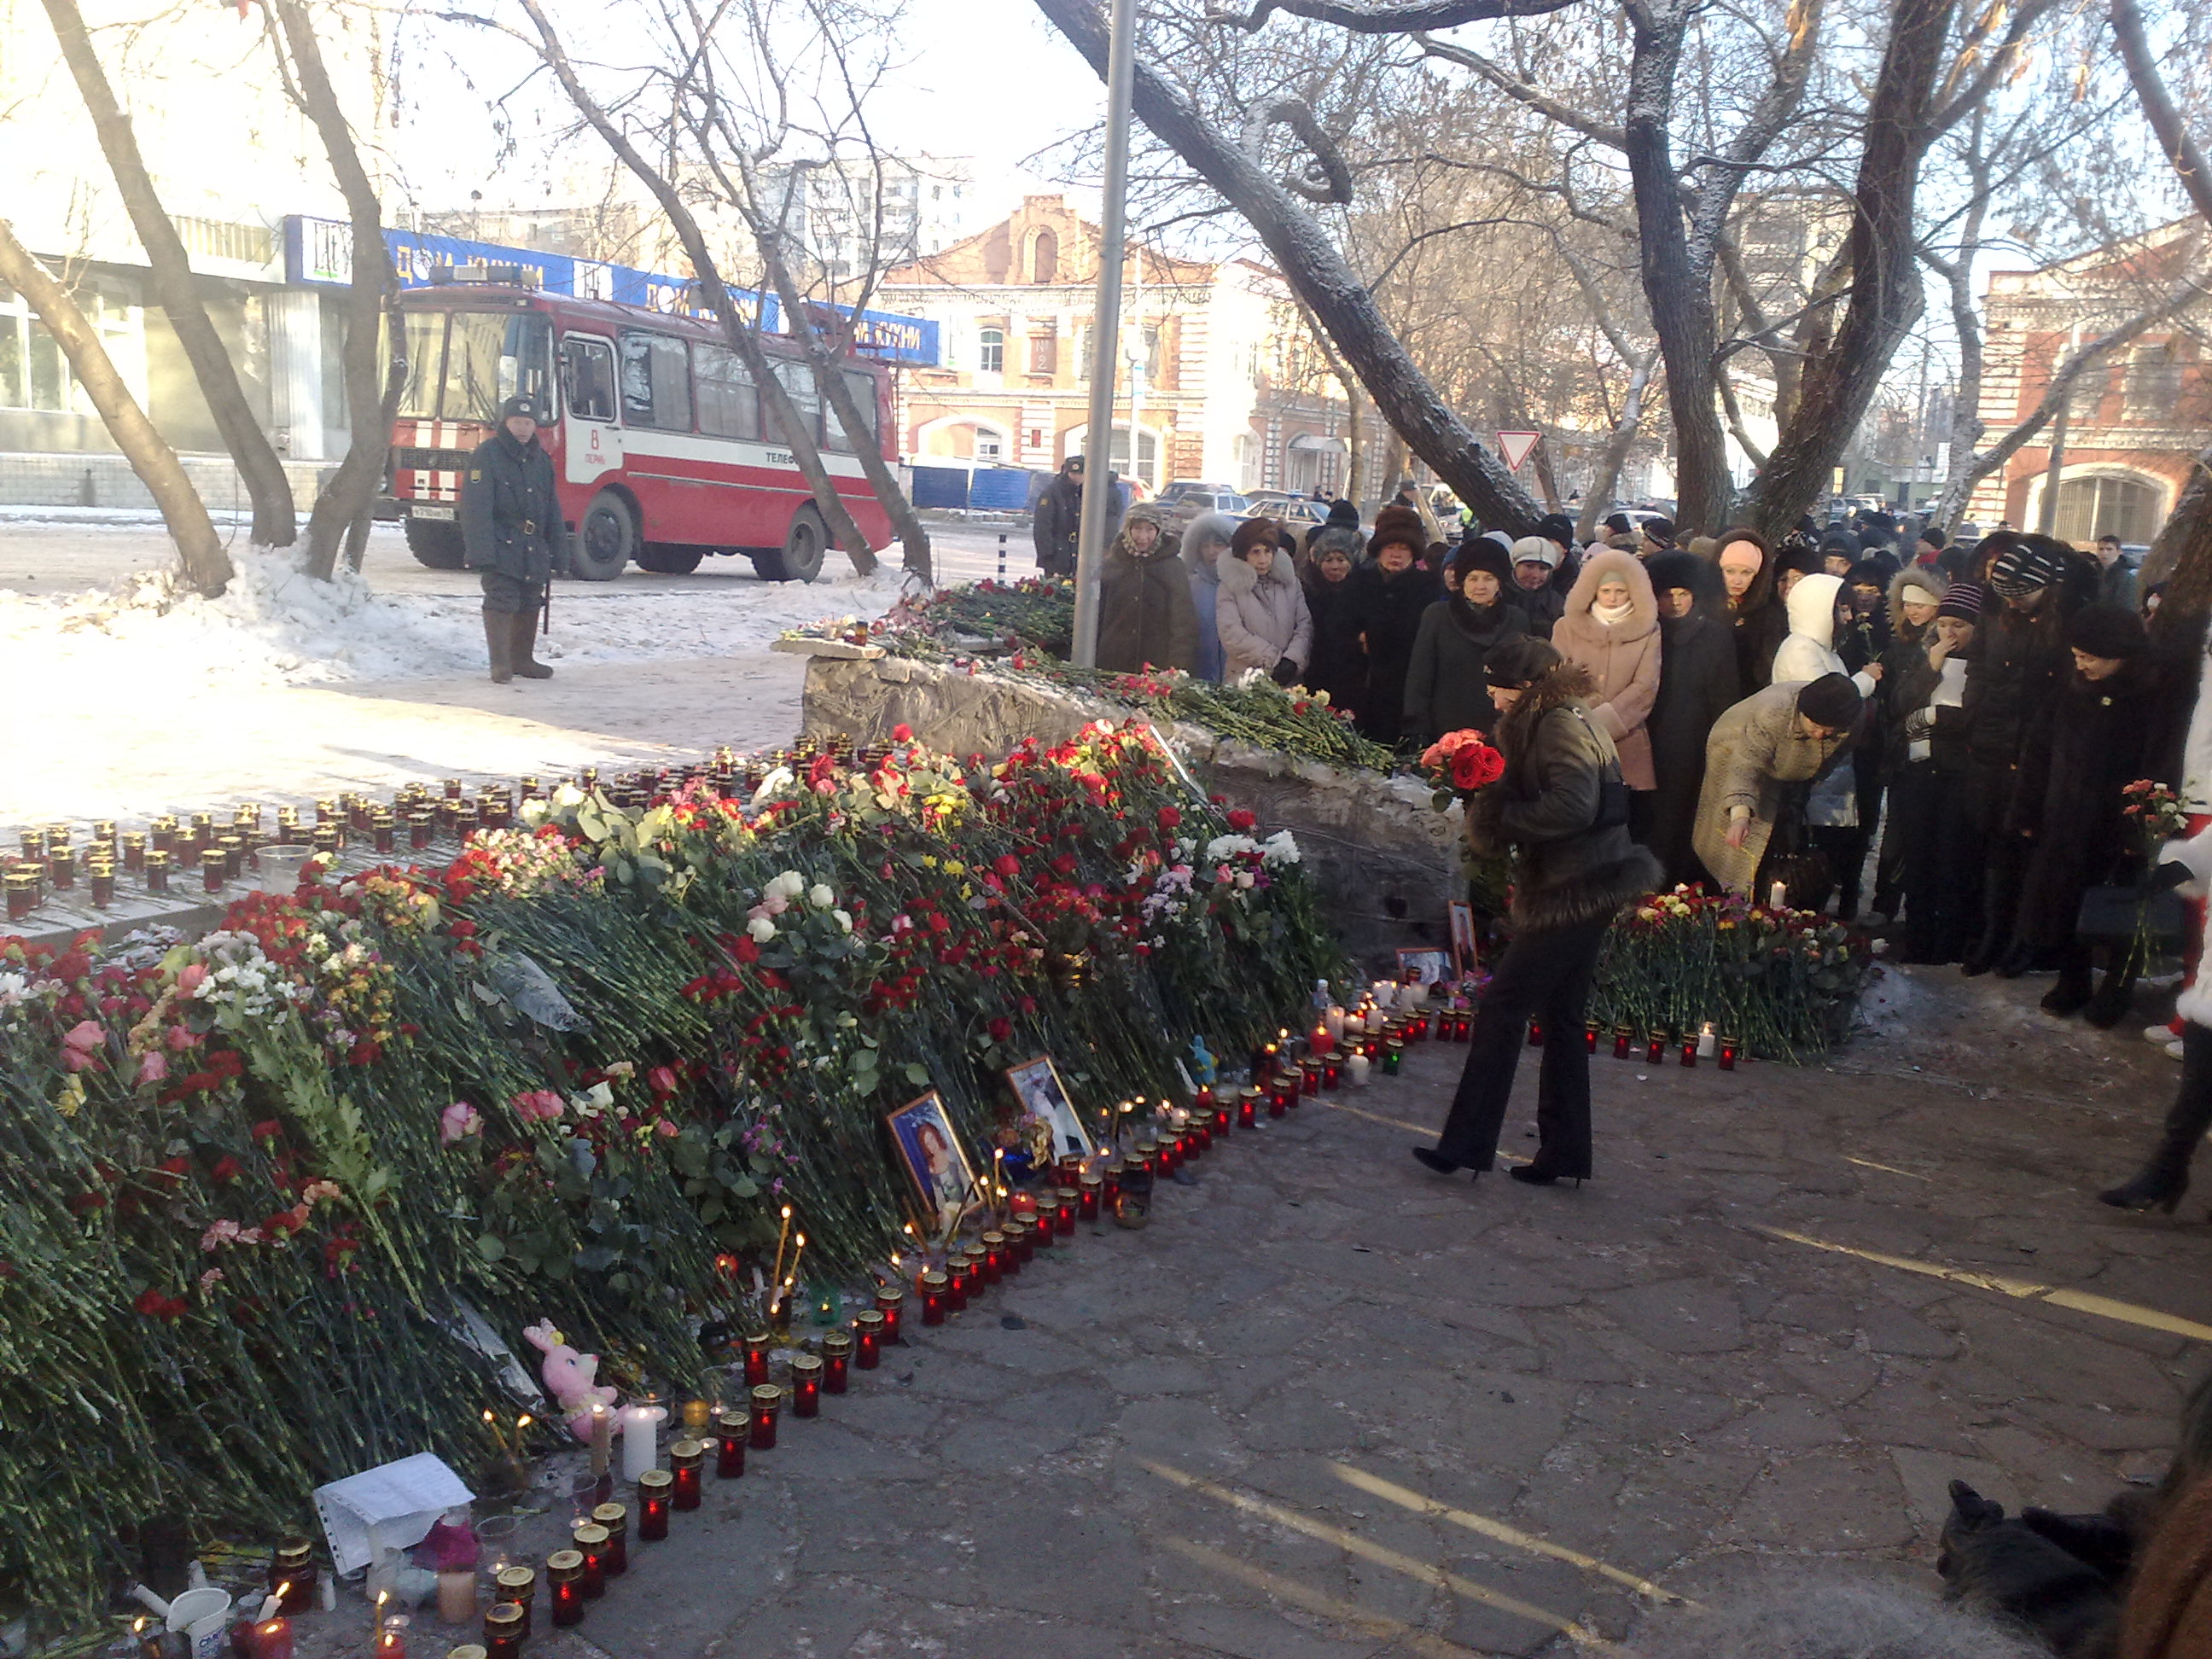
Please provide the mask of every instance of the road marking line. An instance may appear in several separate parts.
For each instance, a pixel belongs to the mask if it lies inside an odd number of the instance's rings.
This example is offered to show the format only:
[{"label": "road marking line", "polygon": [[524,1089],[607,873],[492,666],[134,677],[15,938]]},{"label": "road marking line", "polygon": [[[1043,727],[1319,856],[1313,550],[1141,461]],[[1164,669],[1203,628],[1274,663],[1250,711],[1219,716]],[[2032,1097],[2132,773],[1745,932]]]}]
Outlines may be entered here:
[{"label": "road marking line", "polygon": [[1331,1462],[1330,1469],[1348,1485],[1413,1511],[1444,1520],[1468,1530],[1531,1553],[1562,1560],[1632,1589],[1642,1595],[1671,1604],[1695,1607],[1696,1603],[1649,1580],[1565,1547],[1561,1546],[1486,1516],[1450,1507],[1422,1494],[1339,1462]]},{"label": "road marking line", "polygon": [[1752,1230],[1777,1238],[2020,1299],[2034,1300],[2194,1340],[2212,1341],[2212,1327],[2159,1310],[2082,1291],[2002,1275],[1960,1268],[1863,1249],[1784,1230],[1753,1224]]},{"label": "road marking line", "polygon": [[1403,1643],[1407,1651],[1424,1656],[1424,1659],[1465,1659],[1477,1651],[1448,1641],[1400,1621],[1322,1594],[1296,1582],[1243,1562],[1192,1540],[1167,1535],[1158,1541],[1187,1558],[1312,1613],[1363,1632],[1379,1639]]},{"label": "road marking line", "polygon": [[1285,1528],[1323,1541],[1418,1581],[1560,1632],[1580,1645],[1606,1651],[1615,1645],[1571,1620],[1491,1589],[1449,1571],[1375,1543],[1350,1532],[1270,1502],[1240,1493],[1164,1464],[1139,1457],[1139,1465],[1160,1478]]},{"label": "road marking line", "polygon": [[1927,1181],[1932,1178],[1928,1176],[1849,1155],[1844,1155],[1846,1162],[1857,1165],[1917,1180]]}]

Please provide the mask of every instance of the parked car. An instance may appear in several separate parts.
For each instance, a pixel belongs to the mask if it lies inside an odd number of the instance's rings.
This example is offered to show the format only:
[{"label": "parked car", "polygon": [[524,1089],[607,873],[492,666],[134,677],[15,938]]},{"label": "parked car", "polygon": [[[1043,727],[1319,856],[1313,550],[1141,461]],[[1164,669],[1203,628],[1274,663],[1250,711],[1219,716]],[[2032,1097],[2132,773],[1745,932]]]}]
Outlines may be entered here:
[{"label": "parked car", "polygon": [[1273,494],[1257,494],[1247,498],[1247,510],[1252,514],[1273,518],[1295,532],[1325,522],[1328,510],[1328,505],[1306,498]]},{"label": "parked car", "polygon": [[1179,530],[1200,514],[1216,511],[1243,515],[1251,510],[1247,497],[1226,486],[1194,481],[1177,481],[1167,484],[1158,497],[1158,504],[1165,509],[1169,519]]}]

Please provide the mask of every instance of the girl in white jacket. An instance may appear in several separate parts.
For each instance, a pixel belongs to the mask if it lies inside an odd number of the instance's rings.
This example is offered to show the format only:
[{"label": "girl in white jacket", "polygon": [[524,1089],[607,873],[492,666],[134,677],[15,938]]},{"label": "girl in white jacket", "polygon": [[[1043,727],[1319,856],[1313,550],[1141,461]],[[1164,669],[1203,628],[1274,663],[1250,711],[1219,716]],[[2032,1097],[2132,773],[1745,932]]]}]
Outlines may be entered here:
[{"label": "girl in white jacket", "polygon": [[[1837,606],[1844,580],[1832,574],[1820,574],[1802,577],[1791,588],[1784,603],[1790,629],[1774,658],[1772,684],[1809,683],[1829,674],[1847,675],[1863,699],[1871,697],[1882,672],[1877,662],[1852,675],[1833,647]],[[1827,856],[1840,891],[1839,918],[1849,921],[1856,912],[1866,842],[1871,826],[1860,824],[1855,759],[1836,768],[1812,788],[1804,809],[1813,842]]]}]

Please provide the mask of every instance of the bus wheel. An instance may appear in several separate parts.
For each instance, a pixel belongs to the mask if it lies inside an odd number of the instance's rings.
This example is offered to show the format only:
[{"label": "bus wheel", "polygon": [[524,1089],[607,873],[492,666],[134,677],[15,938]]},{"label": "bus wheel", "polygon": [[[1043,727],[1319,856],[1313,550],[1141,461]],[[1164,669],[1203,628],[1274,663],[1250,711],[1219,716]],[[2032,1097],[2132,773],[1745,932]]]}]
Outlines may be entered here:
[{"label": "bus wheel", "polygon": [[572,574],[580,580],[603,581],[615,580],[638,550],[637,528],[633,511],[622,496],[611,491],[604,491],[591,501],[573,538]]},{"label": "bus wheel", "polygon": [[813,582],[820,574],[829,538],[817,510],[811,505],[802,507],[793,517],[783,549],[756,556],[755,563],[759,574],[768,580]]},{"label": "bus wheel", "polygon": [[704,549],[678,544],[647,543],[636,554],[636,562],[642,569],[656,574],[686,574],[696,570],[704,556]]},{"label": "bus wheel", "polygon": [[421,565],[438,570],[457,570],[465,568],[464,540],[458,524],[419,519],[410,516],[404,522],[404,536],[410,551]]}]

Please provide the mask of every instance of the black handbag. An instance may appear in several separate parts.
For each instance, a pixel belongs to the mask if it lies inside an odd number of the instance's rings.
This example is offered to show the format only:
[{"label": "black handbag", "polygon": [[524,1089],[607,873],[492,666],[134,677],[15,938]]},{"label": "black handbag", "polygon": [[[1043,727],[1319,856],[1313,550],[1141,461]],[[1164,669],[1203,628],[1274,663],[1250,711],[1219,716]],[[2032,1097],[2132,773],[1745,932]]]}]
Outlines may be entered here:
[{"label": "black handbag", "polygon": [[1826,854],[1812,848],[1805,811],[1810,785],[1799,785],[1786,789],[1755,880],[1752,897],[1755,902],[1765,903],[1775,882],[1784,884],[1788,904],[1791,909],[1816,912],[1824,909],[1836,886],[1832,862]]},{"label": "black handbag", "polygon": [[2127,941],[2142,936],[2160,945],[2179,948],[2186,936],[2187,920],[2182,899],[2172,890],[2153,890],[2136,884],[2089,887],[2083,893],[2075,923],[2075,934],[2084,939]]}]

